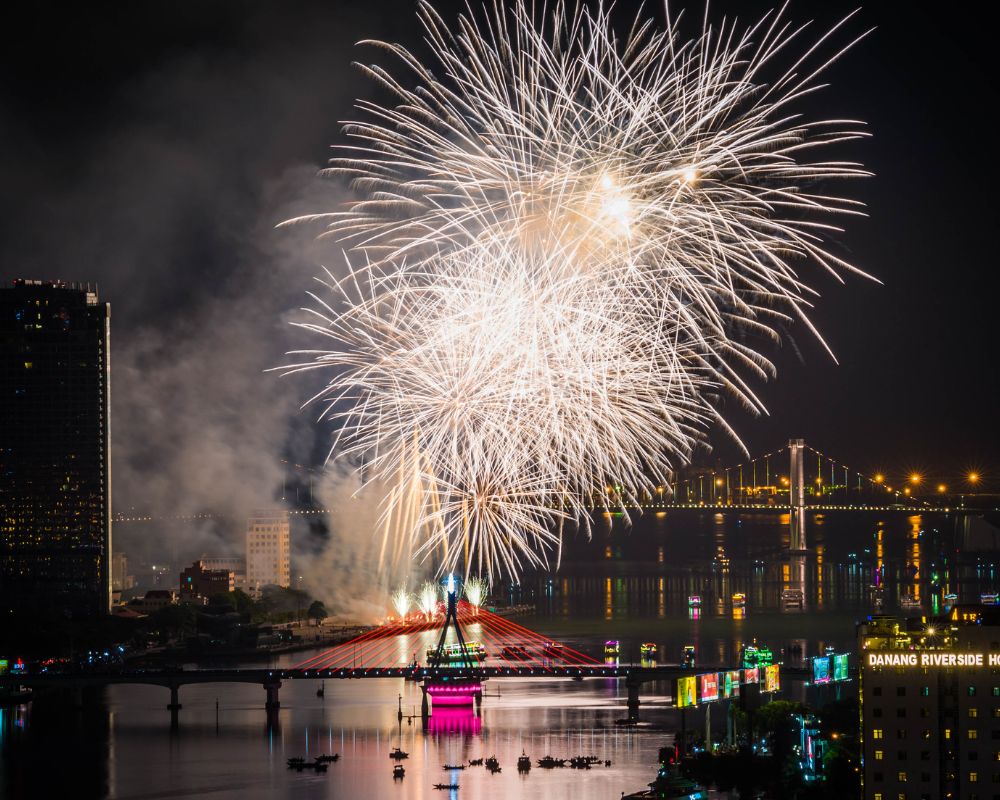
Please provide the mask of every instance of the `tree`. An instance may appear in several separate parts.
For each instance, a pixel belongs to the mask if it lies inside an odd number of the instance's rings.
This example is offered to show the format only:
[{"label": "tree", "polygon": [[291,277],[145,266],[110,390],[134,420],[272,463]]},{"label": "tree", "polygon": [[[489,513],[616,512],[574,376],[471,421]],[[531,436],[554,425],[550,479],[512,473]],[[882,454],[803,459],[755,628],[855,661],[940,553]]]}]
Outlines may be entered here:
[{"label": "tree", "polygon": [[153,615],[153,619],[160,629],[161,639],[164,643],[168,640],[182,637],[195,630],[197,611],[190,603],[168,605],[156,611]]},{"label": "tree", "polygon": [[314,620],[317,625],[321,624],[324,619],[328,616],[327,610],[322,602],[318,600],[314,600],[308,608],[307,617],[310,619]]}]

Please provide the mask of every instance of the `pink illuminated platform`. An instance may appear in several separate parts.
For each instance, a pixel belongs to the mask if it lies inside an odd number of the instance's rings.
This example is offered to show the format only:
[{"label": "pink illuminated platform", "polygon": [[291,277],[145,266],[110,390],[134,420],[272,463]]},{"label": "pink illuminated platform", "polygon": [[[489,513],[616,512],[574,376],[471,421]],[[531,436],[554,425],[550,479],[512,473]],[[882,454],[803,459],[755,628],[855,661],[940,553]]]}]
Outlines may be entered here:
[{"label": "pink illuminated platform", "polygon": [[482,686],[480,681],[476,680],[460,681],[441,681],[427,684],[426,690],[433,703],[434,707],[445,706],[470,706],[474,704],[477,698],[482,696]]}]

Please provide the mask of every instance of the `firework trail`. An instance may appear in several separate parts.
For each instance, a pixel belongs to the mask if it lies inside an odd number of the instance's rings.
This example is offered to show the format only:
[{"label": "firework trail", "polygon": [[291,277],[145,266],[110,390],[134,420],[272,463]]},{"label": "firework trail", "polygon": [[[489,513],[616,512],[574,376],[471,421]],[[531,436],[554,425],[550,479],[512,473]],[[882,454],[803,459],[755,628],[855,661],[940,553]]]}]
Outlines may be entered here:
[{"label": "firework trail", "polygon": [[729,393],[753,411],[763,408],[751,385],[774,374],[761,348],[795,318],[805,322],[815,293],[801,274],[811,265],[836,276],[858,271],[827,247],[841,217],[862,214],[860,203],[818,187],[869,174],[857,163],[823,159],[816,151],[866,135],[859,121],[805,117],[795,104],[822,87],[818,76],[856,40],[832,47],[848,18],[814,40],[775,11],[747,28],[704,21],[700,35],[683,38],[679,18],[668,15],[664,30],[638,17],[624,41],[615,34],[608,9],[555,3],[543,17],[526,0],[516,0],[461,17],[455,34],[427,3],[418,8],[433,60],[425,64],[401,46],[376,42],[403,65],[398,74],[377,65],[363,69],[398,98],[393,107],[358,101],[367,118],[345,127],[352,141],[331,164],[333,173],[350,178],[360,197],[341,211],[316,215],[350,251],[346,280],[325,279],[303,328],[327,338],[329,349],[301,351],[287,370],[330,369],[333,377],[316,399],[340,429],[330,453],[362,461],[371,480],[386,486],[384,519],[406,519],[393,535],[440,559],[441,570],[515,573],[558,552],[565,521],[587,522],[589,507],[623,506],[668,478],[713,424],[733,432],[716,410],[716,397]]}]

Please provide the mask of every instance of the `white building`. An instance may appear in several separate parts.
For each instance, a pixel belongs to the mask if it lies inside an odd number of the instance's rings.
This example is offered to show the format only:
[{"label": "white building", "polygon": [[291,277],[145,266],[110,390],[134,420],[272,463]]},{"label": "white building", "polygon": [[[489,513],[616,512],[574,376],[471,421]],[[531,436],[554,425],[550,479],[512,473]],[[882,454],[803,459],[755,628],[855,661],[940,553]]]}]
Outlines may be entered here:
[{"label": "white building", "polygon": [[261,588],[267,585],[290,586],[290,525],[287,511],[270,511],[256,511],[248,520],[246,546],[246,580],[247,590],[253,595],[259,594]]},{"label": "white building", "polygon": [[128,564],[126,556],[123,552],[115,552],[112,557],[112,592],[120,592],[132,589],[135,585],[135,580],[134,576],[128,574]]}]

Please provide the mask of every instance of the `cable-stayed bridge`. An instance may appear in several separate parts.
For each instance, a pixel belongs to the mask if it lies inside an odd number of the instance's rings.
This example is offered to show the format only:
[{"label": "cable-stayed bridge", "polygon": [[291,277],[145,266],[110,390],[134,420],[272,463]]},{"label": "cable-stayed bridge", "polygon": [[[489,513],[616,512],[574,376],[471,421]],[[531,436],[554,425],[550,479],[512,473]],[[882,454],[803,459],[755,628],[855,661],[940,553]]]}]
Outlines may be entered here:
[{"label": "cable-stayed bridge", "polygon": [[[264,688],[268,725],[276,724],[280,706],[279,691],[284,681],[400,679],[418,682],[424,691],[424,717],[428,712],[428,693],[436,704],[450,700],[446,693],[453,687],[458,691],[475,691],[475,703],[481,702],[481,683],[490,679],[623,679],[627,692],[626,707],[630,719],[637,719],[642,685],[652,682],[669,680],[693,673],[689,668],[647,660],[636,664],[602,659],[566,646],[498,614],[457,599],[454,591],[432,611],[381,625],[287,668],[251,669],[215,669],[131,668],[9,673],[0,675],[0,687],[43,689],[79,689],[125,684],[158,685],[170,690],[169,708],[174,725],[181,707],[179,688],[193,684],[257,684]],[[699,665],[700,671],[736,669],[722,665]],[[449,620],[453,620],[454,630],[449,632]],[[443,633],[454,636],[451,644]],[[454,639],[461,643],[456,652]]]}]

